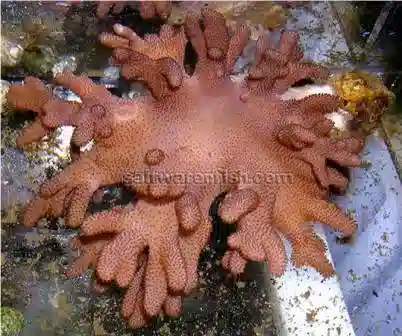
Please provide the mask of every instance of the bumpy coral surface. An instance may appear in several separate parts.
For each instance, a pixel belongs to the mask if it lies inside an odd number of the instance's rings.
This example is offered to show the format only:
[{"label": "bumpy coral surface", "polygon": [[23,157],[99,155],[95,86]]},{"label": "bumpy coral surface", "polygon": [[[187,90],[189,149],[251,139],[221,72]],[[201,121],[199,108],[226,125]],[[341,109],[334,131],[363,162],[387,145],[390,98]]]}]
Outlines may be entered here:
[{"label": "bumpy coral surface", "polygon": [[[244,80],[233,81],[230,76],[232,67],[249,38],[250,30],[243,24],[230,35],[222,14],[204,8],[200,15],[192,13],[187,16],[185,27],[176,31],[170,26],[163,26],[159,35],[148,35],[141,39],[132,31],[120,25],[114,26],[114,33],[104,33],[99,40],[113,50],[112,63],[120,66],[125,78],[143,81],[150,89],[150,94],[131,101],[111,95],[103,86],[93,84],[87,77],[65,73],[56,77],[56,82],[71,89],[82,98],[82,104],[58,100],[36,78],[27,78],[24,85],[12,85],[7,101],[16,108],[34,110],[38,116],[35,122],[26,128],[19,141],[20,145],[39,140],[60,125],[76,125],[72,143],[81,146],[94,139],[95,145],[41,187],[38,197],[29,204],[25,212],[24,224],[31,227],[43,216],[65,216],[69,227],[80,227],[81,234],[73,244],[82,252],[67,273],[74,276],[91,266],[96,268],[94,287],[101,290],[112,281],[127,290],[121,311],[132,327],[140,327],[163,309],[169,315],[180,315],[182,297],[197,287],[197,267],[199,255],[207,243],[212,228],[208,213],[211,204],[218,195],[225,194],[218,213],[226,223],[237,223],[237,231],[228,238],[229,248],[222,261],[223,266],[235,274],[242,273],[248,260],[266,261],[273,275],[282,275],[287,261],[282,238],[288,239],[292,246],[291,260],[297,267],[312,266],[325,276],[333,275],[334,269],[325,256],[325,245],[314,233],[311,222],[319,221],[349,236],[355,231],[355,222],[327,200],[329,188],[345,189],[348,181],[335,167],[359,167],[362,140],[350,137],[332,139],[329,135],[334,124],[325,117],[340,106],[338,97],[325,94],[313,95],[303,99],[282,101],[278,96],[302,78],[326,79],[329,73],[319,66],[302,61],[303,55],[298,45],[298,33],[284,30],[277,46],[262,38],[258,39],[256,60]],[[139,200],[134,206],[114,209],[86,217],[86,210],[92,195],[99,187],[122,183],[136,192]],[[187,76],[183,64],[185,45],[188,38],[198,57],[194,75]]]}]

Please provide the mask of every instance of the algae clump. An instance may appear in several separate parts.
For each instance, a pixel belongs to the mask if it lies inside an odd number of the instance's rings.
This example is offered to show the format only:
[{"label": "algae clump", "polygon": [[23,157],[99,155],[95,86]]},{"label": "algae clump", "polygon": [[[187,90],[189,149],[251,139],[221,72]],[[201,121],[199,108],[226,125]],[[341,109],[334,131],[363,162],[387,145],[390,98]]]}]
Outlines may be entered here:
[{"label": "algae clump", "polygon": [[24,319],[22,313],[12,308],[6,307],[1,307],[0,315],[1,317],[1,335],[5,336],[9,336],[16,335],[22,331],[24,324]]}]

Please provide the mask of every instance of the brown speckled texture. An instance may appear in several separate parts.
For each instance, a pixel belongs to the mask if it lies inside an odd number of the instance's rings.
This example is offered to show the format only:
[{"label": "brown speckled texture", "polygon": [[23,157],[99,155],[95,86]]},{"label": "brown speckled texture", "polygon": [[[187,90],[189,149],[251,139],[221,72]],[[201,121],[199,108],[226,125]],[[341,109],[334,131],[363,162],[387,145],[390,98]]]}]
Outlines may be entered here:
[{"label": "brown speckled texture", "polygon": [[[223,259],[223,266],[236,274],[242,273],[248,260],[260,261],[267,260],[271,273],[281,275],[287,262],[280,232],[293,244],[292,261],[298,266],[311,265],[327,277],[335,272],[325,256],[325,247],[308,222],[318,220],[350,236],[355,230],[355,222],[327,201],[329,186],[345,187],[348,181],[334,168],[328,167],[328,160],[345,167],[358,166],[361,141],[352,138],[332,140],[329,135],[332,125],[324,117],[338,106],[332,96],[320,94],[300,100],[282,101],[276,94],[285,90],[294,82],[304,77],[325,78],[327,71],[317,66],[300,63],[301,53],[297,46],[297,33],[284,32],[277,50],[268,44],[260,44],[260,55],[253,74],[242,83],[233,83],[229,76],[231,67],[251,32],[243,25],[230,37],[222,15],[204,8],[199,18],[195,13],[189,15],[186,27],[187,37],[197,53],[199,59],[192,77],[184,75],[180,85],[163,85],[167,94],[159,95],[158,90],[132,101],[111,96],[84,76],[76,77],[69,73],[58,76],[58,80],[81,96],[83,101],[69,122],[77,127],[73,142],[83,145],[93,137],[96,145],[88,152],[83,154],[63,171],[42,185],[38,198],[27,207],[24,220],[26,225],[33,225],[41,217],[65,214],[69,227],[81,227],[81,249],[83,253],[70,270],[72,275],[92,264],[96,269],[96,287],[113,280],[122,288],[128,287],[122,312],[133,328],[139,327],[163,310],[169,315],[180,314],[181,298],[196,288],[198,259],[212,232],[208,210],[216,196],[226,193],[219,210],[222,219],[230,223],[237,222],[237,231],[228,238],[229,249]],[[139,200],[133,208],[117,209],[85,218],[86,209],[92,195],[99,187],[122,183],[137,192]],[[157,150],[162,162],[156,165],[147,164],[150,153]],[[37,115],[40,123],[53,113],[53,109]],[[158,77],[163,68],[153,67],[148,70]],[[286,70],[274,73],[264,71],[279,66]],[[127,54],[140,52],[128,43]],[[144,47],[142,57],[155,62]],[[159,40],[157,36],[150,36],[143,43]],[[119,26],[115,33],[124,35],[125,30]],[[66,123],[56,118],[54,127]],[[152,87],[151,78],[146,76],[145,81]],[[173,40],[173,30],[165,28]],[[183,66],[177,62],[182,56],[170,61]],[[14,104],[21,109],[29,106]],[[198,23],[202,18],[204,30]],[[11,91],[11,100],[17,101]],[[162,47],[154,42],[153,48]],[[123,44],[110,46],[120,48]]]},{"label": "brown speckled texture", "polygon": [[167,25],[162,26],[160,32],[160,36],[154,35],[146,35],[143,40],[133,31],[127,27],[117,24],[113,27],[115,34],[107,33],[101,34],[100,39],[101,43],[110,48],[113,48],[113,55],[111,58],[110,63],[116,66],[120,66],[122,75],[127,79],[143,81],[148,86],[154,96],[159,99],[169,94],[171,89],[177,89],[182,84],[183,76],[183,71],[182,66],[184,59],[185,37],[183,28],[176,34],[171,26]]}]

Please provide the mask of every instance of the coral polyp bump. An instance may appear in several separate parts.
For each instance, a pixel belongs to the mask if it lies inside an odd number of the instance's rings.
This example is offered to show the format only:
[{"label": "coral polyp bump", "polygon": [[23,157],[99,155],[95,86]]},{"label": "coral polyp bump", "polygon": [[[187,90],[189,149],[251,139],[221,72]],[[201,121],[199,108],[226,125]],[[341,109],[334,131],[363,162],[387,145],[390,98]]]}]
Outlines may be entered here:
[{"label": "coral polyp bump", "polygon": [[[237,223],[237,230],[227,238],[229,247],[222,260],[223,267],[235,274],[242,273],[248,261],[265,261],[273,275],[282,275],[288,262],[281,235],[292,244],[291,262],[297,267],[312,266],[324,276],[334,275],[334,268],[325,256],[326,248],[311,226],[311,221],[319,221],[347,236],[353,234],[356,228],[354,221],[328,200],[330,187],[345,190],[349,181],[338,168],[359,167],[364,140],[350,133],[335,139],[330,134],[334,124],[326,116],[340,107],[340,99],[336,95],[322,94],[311,95],[302,99],[281,100],[280,95],[296,82],[305,78],[324,80],[328,78],[329,72],[320,66],[303,61],[297,32],[283,31],[278,46],[262,37],[258,40],[255,62],[243,80],[233,82],[230,71],[250,37],[249,27],[242,25],[230,33],[222,14],[204,8],[200,14],[188,14],[184,27],[177,30],[168,25],[162,26],[159,35],[146,35],[143,40],[127,27],[116,25],[113,33],[103,33],[100,38],[103,44],[113,49],[112,63],[121,67],[123,77],[144,82],[150,88],[150,94],[131,100],[116,97],[86,77],[65,72],[54,79],[57,83],[70,89],[82,98],[82,104],[63,101],[54,96],[35,78],[26,78],[25,84],[12,84],[8,96],[8,103],[16,109],[33,110],[37,115],[36,120],[24,130],[18,142],[22,145],[38,141],[45,135],[64,125],[76,126],[71,142],[81,147],[94,140],[92,149],[83,153],[63,170],[42,185],[36,198],[26,207],[23,224],[33,227],[40,218],[64,216],[68,227],[80,228],[80,235],[72,242],[82,253],[67,271],[72,277],[94,266],[94,287],[100,290],[112,282],[126,289],[121,313],[133,328],[141,327],[162,311],[171,316],[181,315],[181,299],[197,287],[197,267],[200,254],[207,243],[212,229],[208,208],[218,195],[225,195],[219,206],[219,215],[228,224]],[[87,207],[94,192],[103,187],[121,183],[137,193],[138,201],[131,207],[113,209],[86,216]],[[186,42],[190,43],[199,57],[192,76],[186,74],[183,63]]]}]

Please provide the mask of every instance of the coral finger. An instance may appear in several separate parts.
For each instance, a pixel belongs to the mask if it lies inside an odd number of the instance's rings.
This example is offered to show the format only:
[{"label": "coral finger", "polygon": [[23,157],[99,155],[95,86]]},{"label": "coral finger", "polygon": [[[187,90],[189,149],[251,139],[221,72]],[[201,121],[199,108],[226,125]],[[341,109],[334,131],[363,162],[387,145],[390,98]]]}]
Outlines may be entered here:
[{"label": "coral finger", "polygon": [[326,80],[329,76],[329,71],[325,68],[318,65],[311,64],[305,63],[293,63],[289,62],[288,68],[289,68],[288,77],[278,79],[275,84],[274,88],[276,92],[283,92],[294,84],[304,79],[309,79]]},{"label": "coral finger", "polygon": [[340,102],[339,97],[331,94],[325,94],[316,94],[310,95],[302,99],[300,102],[299,108],[301,107],[305,113],[315,113],[323,115],[330,113],[336,110],[342,106]]},{"label": "coral finger", "polygon": [[65,273],[69,277],[75,277],[85,272],[94,261],[94,257],[92,253],[87,252],[79,256],[68,268]]},{"label": "coral finger", "polygon": [[[121,67],[121,72],[123,76],[127,79],[135,79],[143,81],[150,85],[152,82],[154,86],[158,86],[158,83],[154,83],[155,80],[152,80],[152,76],[159,75],[160,78],[160,74],[155,71],[155,62],[150,61],[149,57],[143,54],[136,52],[131,52],[130,55],[129,61],[124,63],[122,69]],[[146,63],[147,68],[142,67]]]},{"label": "coral finger", "polygon": [[135,329],[140,328],[144,326],[148,323],[149,319],[143,307],[142,303],[144,300],[144,293],[140,291],[137,302],[134,307],[133,313],[130,317],[128,323],[131,328]]},{"label": "coral finger", "polygon": [[237,28],[235,33],[230,40],[228,50],[226,56],[226,62],[225,69],[228,74],[233,68],[237,58],[242,54],[244,48],[248,42],[251,34],[250,28],[244,24]]},{"label": "coral finger", "polygon": [[295,83],[302,79],[307,78],[319,80],[324,80],[328,79],[329,75],[330,74],[328,69],[317,64],[309,63],[294,63],[292,67],[292,72],[293,70],[294,76],[290,82],[291,82]]},{"label": "coral finger", "polygon": [[130,237],[130,232],[123,232],[105,246],[100,255],[98,261],[96,270],[98,275],[100,279],[106,282],[112,281],[115,277],[120,260],[120,252],[123,245],[127,242]]},{"label": "coral finger", "polygon": [[182,68],[176,61],[171,58],[165,58],[157,60],[157,63],[161,71],[161,72],[166,78],[169,84],[172,88],[178,88],[182,83],[183,79],[183,75]]},{"label": "coral finger", "polygon": [[139,10],[140,14],[143,19],[150,19],[156,16],[156,10],[155,5],[153,1],[141,1],[139,5]]},{"label": "coral finger", "polygon": [[249,79],[260,80],[264,79],[264,85],[266,89],[266,92],[269,92],[274,84],[278,77],[282,77],[288,74],[288,70],[286,68],[282,68],[273,63],[264,63],[257,67],[251,67],[249,71]]},{"label": "coral finger", "polygon": [[95,85],[88,77],[84,75],[80,76],[76,76],[69,70],[64,70],[64,72],[60,73],[55,76],[55,82],[60,85],[71,90],[83,99],[91,96],[93,92]]},{"label": "coral finger", "polygon": [[165,196],[169,196],[170,199],[176,199],[180,197],[185,193],[186,185],[183,183],[171,183],[169,186],[169,193]]},{"label": "coral finger", "polygon": [[143,195],[147,195],[148,194],[149,186],[149,182],[148,184],[150,174],[148,169],[144,169],[141,173],[141,171],[131,172],[127,172],[123,175],[122,182],[127,188],[131,189],[136,192]]},{"label": "coral finger", "polygon": [[108,62],[110,66],[119,67],[125,66],[123,65],[128,62],[128,59],[123,61],[121,61],[117,59],[112,56],[110,58],[109,56]]},{"label": "coral finger", "polygon": [[199,60],[200,61],[207,58],[207,49],[203,33],[200,26],[199,16],[194,13],[188,13],[187,17],[185,22],[186,32],[190,42],[195,50]]},{"label": "coral finger", "polygon": [[180,225],[184,230],[188,231],[192,231],[201,223],[202,217],[198,202],[193,195],[189,194],[184,194],[180,199],[175,202],[175,209],[178,221]]},{"label": "coral finger", "polygon": [[94,136],[95,116],[88,111],[81,111],[80,116],[81,117],[75,118],[74,123],[76,127],[72,135],[71,142],[75,144],[76,146],[81,147],[86,145],[92,140]]},{"label": "coral finger", "polygon": [[31,227],[35,225],[39,219],[47,215],[50,207],[48,200],[40,197],[30,202],[26,208],[25,207],[23,222],[25,227]]},{"label": "coral finger", "polygon": [[336,230],[339,230],[346,235],[350,235],[354,233],[356,229],[356,224],[354,220],[348,216],[343,213],[336,205],[325,200],[309,199],[305,204],[305,208],[308,212],[310,217],[322,223],[324,223]]},{"label": "coral finger", "polygon": [[256,48],[255,57],[253,64],[252,63],[253,68],[258,67],[261,63],[263,59],[265,50],[267,49],[268,42],[266,36],[264,35],[260,35],[257,40],[256,44]]},{"label": "coral finger", "polygon": [[106,17],[109,12],[109,11],[112,6],[113,2],[111,1],[101,1],[97,6],[96,12],[96,16],[100,19],[102,19]]},{"label": "coral finger", "polygon": [[84,245],[80,236],[76,236],[72,238],[69,243],[69,247],[73,250],[77,250],[82,248]]},{"label": "coral finger", "polygon": [[106,139],[111,137],[113,133],[112,127],[110,126],[111,122],[107,118],[103,118],[96,123],[94,131],[94,139],[95,143],[98,142],[102,141],[102,139]]},{"label": "coral finger", "polygon": [[247,260],[237,251],[233,251],[229,261],[230,269],[231,273],[238,275],[244,273],[245,268],[247,263]]},{"label": "coral finger", "polygon": [[361,159],[359,155],[355,154],[351,154],[345,151],[333,151],[330,156],[329,159],[334,162],[342,166],[347,167],[359,167],[361,164]]},{"label": "coral finger", "polygon": [[26,77],[24,80],[24,84],[13,84],[11,85],[7,95],[7,104],[12,108],[18,110],[30,110],[40,115],[42,114],[42,108],[52,97],[52,91],[44,86],[42,82],[38,78],[32,77]]},{"label": "coral finger", "polygon": [[297,32],[291,31],[285,31],[281,34],[279,44],[279,53],[288,57],[287,61],[289,61],[291,56],[293,56],[296,47],[299,39],[299,36]]},{"label": "coral finger", "polygon": [[68,191],[72,190],[82,182],[76,178],[76,173],[84,171],[91,168],[87,166],[88,162],[84,159],[80,159],[69,165],[62,171],[57,174],[49,180],[45,182],[41,185],[39,194],[44,197],[49,197],[55,194],[62,189],[68,189]]},{"label": "coral finger", "polygon": [[334,122],[331,120],[327,119],[323,119],[318,121],[317,121],[312,128],[315,134],[322,137],[327,135],[330,133],[334,126]]},{"label": "coral finger", "polygon": [[126,26],[124,26],[120,24],[114,24],[113,27],[114,32],[121,37],[130,41],[132,42],[126,47],[131,47],[132,49],[136,48],[138,44],[143,45],[144,43],[143,41],[133,30]]},{"label": "coral finger", "polygon": [[163,181],[162,183],[156,182],[158,183],[151,183],[148,187],[148,191],[149,195],[157,199],[165,197],[168,194],[169,190],[169,186],[167,182]]},{"label": "coral finger", "polygon": [[233,253],[233,250],[227,250],[221,260],[222,267],[227,270],[230,270],[230,263],[231,257]]},{"label": "coral finger", "polygon": [[31,124],[24,127],[21,133],[18,137],[16,141],[17,146],[21,148],[28,144],[39,141],[40,140],[45,136],[46,136],[49,131],[42,123],[40,119],[33,121]]},{"label": "coral finger", "polygon": [[128,236],[125,237],[125,241],[121,240],[122,246],[124,246],[120,254],[120,260],[117,271],[116,276],[116,282],[119,286],[124,288],[128,286],[132,280],[137,269],[138,265],[140,265],[143,258],[141,256],[146,246],[146,242],[138,233],[134,231],[130,231]]},{"label": "coral finger", "polygon": [[310,227],[300,235],[299,239],[291,239],[292,243],[292,260],[293,264],[297,267],[311,266],[317,270],[325,277],[332,276],[334,273],[334,269],[332,265],[328,260],[325,255],[325,246],[322,240],[316,236],[312,229]]},{"label": "coral finger", "polygon": [[169,316],[173,317],[177,317],[181,315],[182,311],[182,297],[180,296],[168,296],[165,301],[164,306],[164,312]]},{"label": "coral finger", "polygon": [[81,107],[81,104],[76,102],[65,101],[58,99],[50,99],[43,107],[44,115],[42,119],[43,124],[47,127],[53,129],[59,126],[64,126],[71,125],[72,117],[78,113]]},{"label": "coral finger", "polygon": [[140,296],[141,287],[144,279],[146,265],[143,259],[142,261],[142,265],[135,274],[124,296],[122,304],[121,312],[123,317],[127,318],[133,315],[135,308],[138,304],[142,305],[143,303]]},{"label": "coral finger", "polygon": [[164,20],[168,18],[170,14],[172,7],[172,1],[155,1],[155,9],[158,15]]},{"label": "coral finger", "polygon": [[87,236],[91,236],[100,234],[105,233],[119,233],[123,231],[126,227],[128,223],[126,219],[121,216],[124,210],[123,208],[117,208],[117,207],[110,210],[99,212],[86,218],[80,229],[82,234]]},{"label": "coral finger", "polygon": [[311,144],[315,142],[317,138],[315,134],[310,130],[305,128],[300,125],[296,124],[291,124],[284,127],[278,134],[278,140],[284,145],[288,147],[293,147],[298,149],[302,148],[306,146],[306,144]]},{"label": "coral finger", "polygon": [[237,189],[237,190],[229,192],[219,206],[219,215],[226,223],[232,224],[238,221],[245,215],[256,209],[259,203],[259,199],[258,194],[254,191],[250,189]]},{"label": "coral finger", "polygon": [[245,218],[240,221],[239,225],[240,229],[236,232],[229,236],[228,240],[228,244],[231,248],[235,250],[239,250],[243,256],[250,260],[260,261],[264,260],[265,256],[264,252],[261,246],[258,245],[253,237],[249,237],[247,229],[243,229],[244,221],[249,219]]},{"label": "coral finger", "polygon": [[[83,273],[92,265],[95,265],[98,258],[103,248],[113,237],[111,236],[103,236],[92,238],[89,240],[84,237],[80,236],[70,242],[71,244],[76,245],[80,251],[80,255],[76,259],[70,266],[66,271],[66,276],[73,277]],[[93,277],[96,278],[96,275]]]},{"label": "coral finger", "polygon": [[269,233],[264,239],[262,243],[263,243],[263,247],[267,261],[268,267],[271,273],[275,276],[279,276],[283,274],[286,263],[286,254],[284,246],[282,241],[280,237],[277,232],[272,228]]},{"label": "coral finger", "polygon": [[167,296],[167,284],[160,258],[161,257],[151,250],[149,254],[149,257],[146,270],[145,281],[145,290],[144,305],[144,309],[149,316],[154,316],[158,314],[161,310],[163,303]]},{"label": "coral finger", "polygon": [[93,193],[98,189],[98,186],[91,184],[93,185],[79,186],[74,190],[71,198],[67,216],[67,226],[72,227],[70,228],[75,228],[79,227],[82,223],[84,219],[86,211],[90,202],[92,198]]},{"label": "coral finger", "polygon": [[185,237],[180,237],[180,247],[185,263],[187,278],[187,282],[184,291],[185,294],[189,294],[197,286],[198,282],[198,273],[197,271],[199,259],[200,254],[205,245],[210,234],[210,227],[208,221],[203,219],[197,230],[189,236]]},{"label": "coral finger", "polygon": [[345,150],[351,153],[356,154],[360,153],[360,152],[364,147],[364,140],[350,137],[351,138],[347,138],[340,141],[341,142],[345,144]]},{"label": "coral finger", "polygon": [[60,217],[66,207],[66,202],[69,198],[66,190],[62,190],[55,195],[49,198],[45,198],[39,197],[29,203],[29,205],[25,208],[23,222],[26,227],[31,227],[35,225],[40,218],[48,216],[55,218]]},{"label": "coral finger", "polygon": [[346,190],[348,185],[349,180],[338,171],[336,169],[329,167],[327,172],[330,183],[330,185],[342,192]]},{"label": "coral finger", "polygon": [[130,49],[130,41],[126,38],[110,33],[101,33],[99,37],[99,41],[105,46],[111,48],[115,48]]},{"label": "coral finger", "polygon": [[208,55],[211,59],[218,60],[225,56],[228,49],[230,39],[229,34],[224,16],[220,13],[207,8],[202,8],[201,13],[203,18],[205,42],[208,50]]},{"label": "coral finger", "polygon": [[169,290],[175,292],[179,292],[183,290],[186,284],[187,279],[185,265],[181,252],[179,248],[179,244],[177,240],[168,242],[166,249],[166,261],[164,264]]}]

